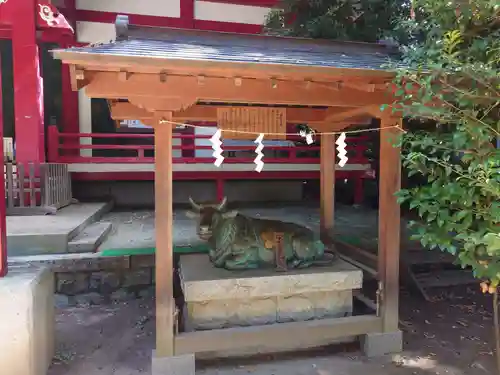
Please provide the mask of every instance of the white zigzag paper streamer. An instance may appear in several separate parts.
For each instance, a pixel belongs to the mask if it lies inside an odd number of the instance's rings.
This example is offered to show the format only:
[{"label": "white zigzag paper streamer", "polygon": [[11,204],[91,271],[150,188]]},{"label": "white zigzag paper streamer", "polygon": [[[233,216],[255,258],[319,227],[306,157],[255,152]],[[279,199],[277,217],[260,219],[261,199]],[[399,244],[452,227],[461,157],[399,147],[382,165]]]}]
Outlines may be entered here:
[{"label": "white zigzag paper streamer", "polygon": [[339,160],[338,166],[342,167],[347,163],[348,159],[347,155],[345,139],[346,139],[346,135],[345,133],[341,133],[336,142]]},{"label": "white zigzag paper streamer", "polygon": [[223,151],[221,147],[222,143],[220,139],[222,135],[221,130],[217,129],[216,133],[210,138],[210,142],[212,143],[212,148],[214,151],[212,155],[215,159],[214,164],[217,168],[221,166],[224,159],[222,155]]},{"label": "white zigzag paper streamer", "polygon": [[305,138],[307,144],[309,145],[313,143],[314,143],[313,136],[313,132],[308,132],[304,130],[301,130],[299,133],[300,136],[304,138]]},{"label": "white zigzag paper streamer", "polygon": [[257,146],[255,150],[255,152],[257,155],[255,159],[254,158],[255,167],[255,171],[259,173],[263,170],[264,163],[262,160],[264,156],[262,152],[264,146],[262,143],[264,136],[263,132],[256,138],[257,139],[253,142],[257,144]]}]

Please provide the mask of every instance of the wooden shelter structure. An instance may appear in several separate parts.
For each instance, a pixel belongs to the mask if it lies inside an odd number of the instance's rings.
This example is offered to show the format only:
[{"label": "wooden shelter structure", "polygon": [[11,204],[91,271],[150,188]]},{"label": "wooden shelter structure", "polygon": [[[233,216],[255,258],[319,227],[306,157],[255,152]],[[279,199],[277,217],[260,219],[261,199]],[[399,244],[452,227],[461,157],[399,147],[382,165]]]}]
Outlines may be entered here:
[{"label": "wooden shelter structure", "polygon": [[[70,66],[73,90],[85,89],[87,96],[115,101],[112,108],[149,121],[154,128],[155,142],[156,277],[156,358],[170,358],[199,352],[228,350],[237,346],[257,347],[271,342],[277,345],[306,338],[308,342],[352,336],[374,337],[383,340],[366,344],[373,352],[400,350],[401,338],[398,328],[398,294],[400,230],[400,210],[394,194],[400,187],[400,151],[387,140],[400,133],[401,119],[379,111],[380,106],[393,101],[387,87],[394,74],[381,68],[393,54],[386,46],[360,43],[326,42],[303,39],[231,34],[162,28],[148,28],[129,25],[127,17],[118,16],[116,26],[116,42],[54,51],[54,56]],[[197,119],[213,116],[214,108],[225,108],[225,126],[238,126],[238,122],[227,118],[227,107],[238,108],[234,116],[264,115],[274,108],[283,116],[299,117],[312,125],[316,132],[338,132],[366,118],[380,118],[380,196],[378,268],[373,273],[380,283],[377,314],[302,322],[273,324],[262,327],[247,327],[176,333],[175,328],[175,304],[173,295],[172,128],[172,119],[184,118],[183,113],[196,113]],[[334,227],[334,201],[335,143],[334,135],[323,133],[321,144],[321,229],[326,240]],[[253,129],[257,132],[270,132],[280,128],[278,122],[265,120]]]}]

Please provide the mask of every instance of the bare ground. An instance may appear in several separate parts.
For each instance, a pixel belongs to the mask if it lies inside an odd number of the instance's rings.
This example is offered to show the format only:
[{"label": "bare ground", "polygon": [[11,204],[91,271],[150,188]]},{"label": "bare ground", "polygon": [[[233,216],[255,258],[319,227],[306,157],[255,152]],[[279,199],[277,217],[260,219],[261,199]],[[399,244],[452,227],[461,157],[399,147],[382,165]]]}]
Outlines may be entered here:
[{"label": "bare ground", "polygon": [[[197,374],[204,375],[380,375],[469,375],[496,374],[494,369],[493,336],[491,309],[491,299],[475,289],[460,288],[456,290],[447,290],[445,299],[434,302],[426,302],[418,296],[411,296],[403,291],[401,297],[401,327],[405,334],[405,352],[399,355],[369,360],[365,358],[354,348],[328,348],[312,352],[275,356],[267,356],[251,359],[224,360],[198,364]],[[150,373],[151,352],[154,347],[154,300],[143,299],[121,304],[59,310],[57,317],[57,354],[48,375],[136,375]]]},{"label": "bare ground", "polygon": [[[404,332],[405,351],[399,355],[369,360],[361,355],[357,347],[327,348],[312,352],[260,357],[253,359],[224,360],[197,364],[197,375],[470,375],[497,374],[494,365],[491,297],[480,294],[479,287],[468,288],[463,287],[452,290],[448,289],[441,299],[437,298],[435,302],[426,302],[422,297],[402,291],[400,304],[401,328]],[[154,347],[154,301],[148,298],[115,305],[65,309],[57,312],[57,355],[48,375],[137,375],[150,373],[151,353]],[[102,219],[113,223],[113,232],[102,248],[154,247],[154,214],[146,210],[133,212],[112,212]],[[336,232],[341,235],[356,236],[362,233],[367,240],[366,248],[376,247],[377,219],[376,211],[356,210],[338,205],[336,209]],[[319,221],[319,210],[289,207],[278,209],[242,210],[246,213],[279,218],[284,217],[317,228]],[[175,239],[182,245],[195,244],[198,240],[195,235],[194,224],[185,218],[181,210],[175,213]]]}]

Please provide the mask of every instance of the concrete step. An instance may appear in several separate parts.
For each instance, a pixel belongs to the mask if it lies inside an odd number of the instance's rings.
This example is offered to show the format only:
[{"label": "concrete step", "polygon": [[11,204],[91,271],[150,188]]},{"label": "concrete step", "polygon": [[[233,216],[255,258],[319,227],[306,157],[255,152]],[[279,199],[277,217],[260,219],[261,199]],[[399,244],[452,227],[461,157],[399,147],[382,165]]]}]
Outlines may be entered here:
[{"label": "concrete step", "polygon": [[7,216],[7,244],[9,257],[16,256],[29,256],[33,255],[67,253],[68,249],[68,242],[70,242],[89,225],[97,221],[105,214],[110,211],[112,207],[112,203],[97,202],[93,203],[80,203],[72,204],[59,210],[55,215],[37,216]]},{"label": "concrete step", "polygon": [[104,215],[111,211],[113,207],[113,202],[106,202],[105,204],[101,203],[89,203],[79,204],[83,207],[87,206],[96,205],[97,209],[89,215],[76,227],[68,234],[68,241],[70,242],[74,239],[81,233],[89,226],[94,223],[98,222]]},{"label": "concrete step", "polygon": [[96,222],[91,224],[86,227],[76,236],[68,243],[68,252],[73,253],[94,252],[97,248],[105,239],[111,230],[112,228],[112,224],[108,222]]}]

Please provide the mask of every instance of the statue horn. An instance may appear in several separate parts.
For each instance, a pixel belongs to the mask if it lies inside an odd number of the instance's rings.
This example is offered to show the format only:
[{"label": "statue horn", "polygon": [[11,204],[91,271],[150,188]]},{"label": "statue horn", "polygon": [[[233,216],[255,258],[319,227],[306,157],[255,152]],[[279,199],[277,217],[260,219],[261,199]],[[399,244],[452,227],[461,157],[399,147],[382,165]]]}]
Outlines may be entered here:
[{"label": "statue horn", "polygon": [[202,207],[202,206],[198,204],[190,197],[189,198],[189,203],[191,204],[192,208],[198,211],[201,211]]},{"label": "statue horn", "polygon": [[221,203],[217,206],[217,210],[223,210],[225,207],[227,203],[227,197],[224,197]]}]

